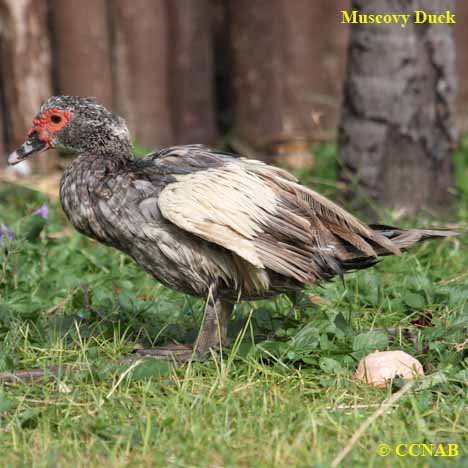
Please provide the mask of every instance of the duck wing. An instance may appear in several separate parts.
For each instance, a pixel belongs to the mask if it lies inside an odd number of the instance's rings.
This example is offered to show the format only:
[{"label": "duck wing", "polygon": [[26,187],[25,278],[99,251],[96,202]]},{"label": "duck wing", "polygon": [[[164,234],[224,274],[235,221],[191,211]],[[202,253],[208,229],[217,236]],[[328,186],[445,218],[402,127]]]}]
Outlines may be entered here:
[{"label": "duck wing", "polygon": [[229,156],[223,153],[212,152],[202,146],[191,146],[168,149],[152,158],[152,162],[160,171],[165,167],[171,174],[171,181],[160,191],[158,205],[161,215],[179,228],[231,251],[257,268],[267,268],[305,284],[320,279],[328,279],[345,271],[347,262],[354,268],[358,267],[354,259],[367,259],[366,267],[370,265],[380,252],[399,254],[400,250],[391,240],[370,228],[340,207],[316,192],[299,184],[295,178],[284,170],[253,160]]}]

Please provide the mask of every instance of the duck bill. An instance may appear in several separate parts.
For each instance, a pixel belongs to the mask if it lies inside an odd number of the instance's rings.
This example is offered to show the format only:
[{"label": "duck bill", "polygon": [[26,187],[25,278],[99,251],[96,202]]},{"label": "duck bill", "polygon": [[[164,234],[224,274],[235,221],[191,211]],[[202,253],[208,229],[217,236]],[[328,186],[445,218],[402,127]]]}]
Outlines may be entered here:
[{"label": "duck bill", "polygon": [[50,145],[46,142],[40,140],[37,132],[33,132],[18,149],[14,151],[9,155],[8,160],[8,165],[14,165],[19,163],[26,159],[31,155],[35,153],[39,153],[49,149]]}]

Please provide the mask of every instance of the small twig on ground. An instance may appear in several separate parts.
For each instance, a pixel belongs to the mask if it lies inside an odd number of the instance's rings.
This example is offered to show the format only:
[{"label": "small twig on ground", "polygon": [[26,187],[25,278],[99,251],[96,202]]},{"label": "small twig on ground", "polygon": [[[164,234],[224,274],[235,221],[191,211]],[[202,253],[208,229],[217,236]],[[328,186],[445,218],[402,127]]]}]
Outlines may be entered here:
[{"label": "small twig on ground", "polygon": [[[0,372],[0,384],[13,384],[23,382],[33,382],[41,379],[45,377],[54,378],[62,375],[73,374],[77,374],[84,370],[84,367],[80,366],[63,365],[61,366],[52,366],[42,369],[36,368],[38,369],[23,370],[15,372]],[[146,357],[141,358],[141,355],[137,355],[133,356],[127,356],[116,361],[112,361],[112,363],[117,365],[136,362],[135,361],[143,361]]]},{"label": "small twig on ground", "polygon": [[446,279],[439,281],[439,284],[444,286],[450,284],[460,282],[460,281],[466,279],[464,278],[468,278],[468,270],[453,278],[447,279]]},{"label": "small twig on ground", "polygon": [[[335,407],[331,406],[324,408],[329,411],[334,412],[332,411],[346,410],[365,409],[375,407],[379,407],[382,405],[380,404],[359,404],[355,405],[340,405]],[[392,406],[396,407],[396,404]]]},{"label": "small twig on ground", "polygon": [[389,399],[384,401],[378,410],[373,413],[370,417],[365,420],[349,440],[345,447],[343,448],[331,463],[331,467],[334,468],[338,466],[352,449],[368,428],[373,422],[394,406],[396,402],[400,400],[414,385],[414,381],[409,381],[397,392],[390,397]]},{"label": "small twig on ground", "polygon": [[48,368],[44,369],[35,369],[18,371],[13,373],[7,372],[0,372],[0,383],[10,383],[10,384],[22,382],[31,382],[42,378],[45,376],[50,374],[50,377],[55,377],[59,375],[63,375],[71,373],[76,373],[81,371],[81,368],[64,365],[65,366],[52,366]]},{"label": "small twig on ground", "polygon": [[119,377],[119,378],[112,388],[106,396],[107,401],[112,395],[127,375],[140,364],[142,363],[145,358],[144,357],[140,357],[140,358],[134,361]]}]

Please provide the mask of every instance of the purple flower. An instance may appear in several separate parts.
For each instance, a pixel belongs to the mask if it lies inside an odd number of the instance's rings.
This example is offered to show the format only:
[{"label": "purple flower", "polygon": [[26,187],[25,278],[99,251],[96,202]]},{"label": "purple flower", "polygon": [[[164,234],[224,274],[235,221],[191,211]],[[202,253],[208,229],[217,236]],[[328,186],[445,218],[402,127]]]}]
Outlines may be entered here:
[{"label": "purple flower", "polygon": [[7,239],[13,239],[15,235],[13,231],[3,224],[1,224],[0,227],[0,246],[3,246],[4,244],[4,240]]},{"label": "purple flower", "polygon": [[38,215],[42,217],[43,219],[47,220],[49,216],[49,209],[47,204],[43,204],[41,207],[33,212],[33,215]]}]

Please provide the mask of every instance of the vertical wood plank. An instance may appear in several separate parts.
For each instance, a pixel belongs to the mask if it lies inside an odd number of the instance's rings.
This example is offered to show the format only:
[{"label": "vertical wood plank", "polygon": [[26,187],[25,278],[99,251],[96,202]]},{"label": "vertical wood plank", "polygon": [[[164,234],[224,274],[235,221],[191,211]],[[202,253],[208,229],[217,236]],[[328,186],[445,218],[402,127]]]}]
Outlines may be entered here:
[{"label": "vertical wood plank", "polygon": [[211,5],[209,0],[178,0],[168,2],[170,23],[169,34],[169,41],[171,53],[170,71],[172,92],[172,101],[174,109],[173,120],[175,135],[178,144],[197,143],[212,143],[216,138],[214,73],[213,56],[213,36],[211,16]]},{"label": "vertical wood plank", "polygon": [[64,94],[96,97],[104,105],[111,107],[113,103],[112,76],[111,67],[111,34],[109,26],[108,0],[50,0],[54,55],[54,73],[59,93]]},{"label": "vertical wood plank", "polygon": [[320,115],[320,123],[323,128],[329,129],[337,126],[340,107],[346,57],[346,48],[349,31],[348,25],[341,24],[341,10],[349,8],[349,0],[283,0],[287,23],[286,40],[286,59],[284,72],[287,82],[287,108],[285,125],[289,133],[298,134],[303,136],[311,135],[318,127],[313,115]]},{"label": "vertical wood plank", "polygon": [[286,107],[286,92],[284,74],[285,50],[284,46],[285,24],[284,4],[282,0],[229,0],[229,12],[231,44],[233,129],[234,135],[253,147],[261,148],[282,134],[284,130],[283,118]]},{"label": "vertical wood plank", "polygon": [[[1,57],[4,97],[4,101],[7,108],[3,115],[8,117],[8,132],[8,140],[10,145],[14,147],[22,143],[42,102],[52,94],[51,73],[51,55],[47,19],[47,3],[33,0],[0,0],[0,13],[2,20],[2,42]],[[49,152],[34,158],[30,161],[36,170],[47,171],[54,163],[54,152]]]},{"label": "vertical wood plank", "polygon": [[114,69],[116,110],[127,119],[132,134],[137,144],[151,149],[175,143],[172,121],[172,106],[170,90],[168,39],[168,18],[166,0],[141,0],[130,2],[126,0],[116,0],[113,4],[113,23],[115,43],[114,54]]}]

